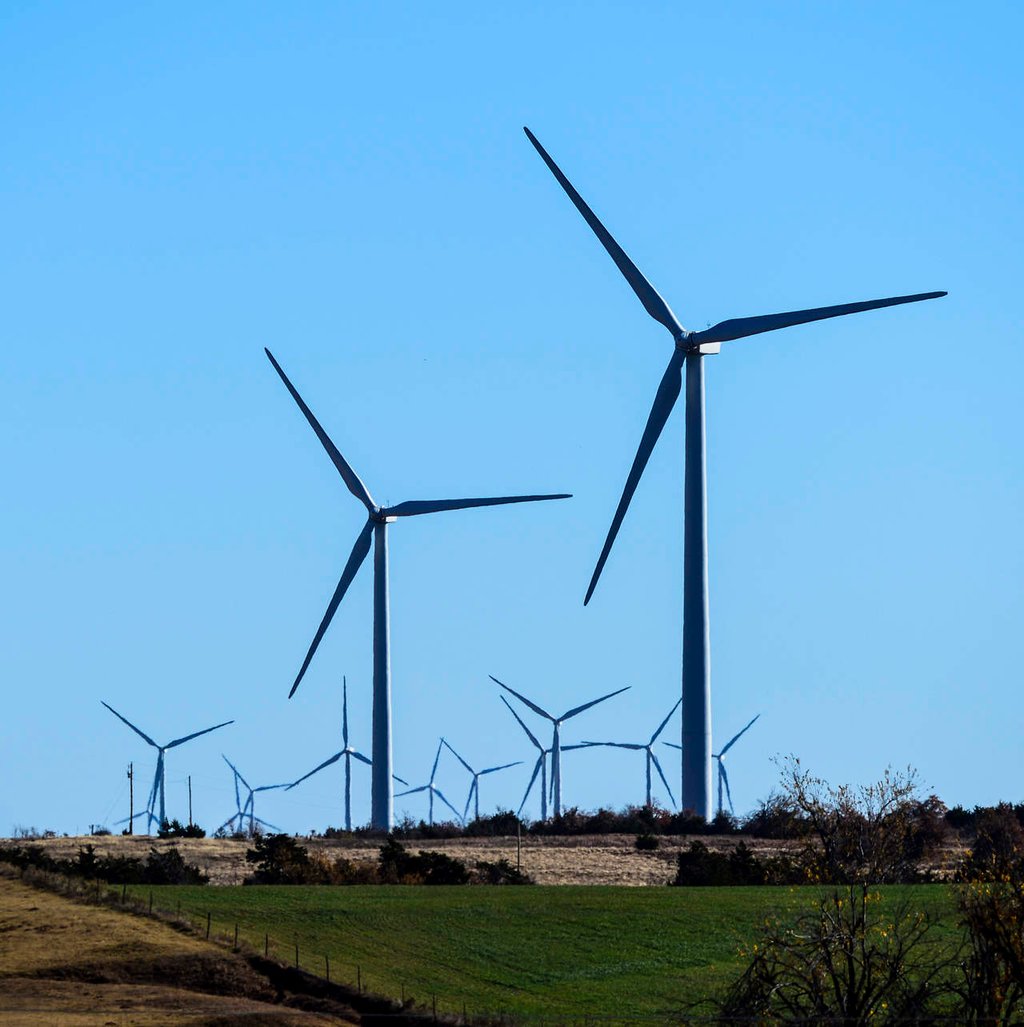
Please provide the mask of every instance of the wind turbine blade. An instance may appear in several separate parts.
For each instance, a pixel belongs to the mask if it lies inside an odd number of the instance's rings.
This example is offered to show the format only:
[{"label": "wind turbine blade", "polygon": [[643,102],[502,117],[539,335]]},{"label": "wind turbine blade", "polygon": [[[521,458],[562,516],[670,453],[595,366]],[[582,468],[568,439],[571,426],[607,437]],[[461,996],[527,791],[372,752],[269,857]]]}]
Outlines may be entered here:
[{"label": "wind turbine blade", "polygon": [[271,790],[282,789],[282,788],[286,789],[289,787],[287,783],[278,784],[261,786],[256,787],[252,792],[263,792]]},{"label": "wind turbine blade", "polygon": [[636,454],[584,600],[584,606],[589,603],[636,488],[682,388],[682,370],[685,360],[685,351],[676,347],[660,383]]},{"label": "wind turbine blade", "polygon": [[505,698],[502,695],[500,698],[515,718],[534,745],[543,753],[544,748]]},{"label": "wind turbine blade", "polygon": [[149,744],[155,748],[159,748],[158,744],[141,730],[130,722],[105,702],[101,701],[101,704],[111,712],[119,719],[133,730]]},{"label": "wind turbine blade", "polygon": [[559,720],[564,721],[594,706],[631,688],[631,686],[625,686],[625,687],[567,711]]},{"label": "wind turbine blade", "polygon": [[651,758],[662,782],[666,788],[673,806],[675,806],[676,802],[670,786],[663,771],[659,761],[652,751]]},{"label": "wind turbine blade", "polygon": [[343,751],[334,755],[303,776],[298,779],[287,786],[285,790],[290,790],[327,767],[338,761],[344,753]]},{"label": "wind turbine blade", "polygon": [[449,750],[459,761],[472,776],[476,773],[473,769],[454,749],[445,739],[444,744]]},{"label": "wind turbine blade", "polygon": [[451,804],[440,790],[435,787],[432,790],[451,811],[455,816],[457,818],[461,820],[463,819],[455,807]]},{"label": "wind turbine blade", "polygon": [[[584,742],[580,743],[576,743],[568,745],[560,745],[560,752],[564,753],[571,750],[586,748],[596,747],[596,745],[602,743],[595,743]],[[643,748],[641,745],[636,748]],[[607,743],[611,745],[616,743]]]},{"label": "wind turbine blade", "polygon": [[728,775],[723,761],[719,758],[719,770],[722,776],[722,779],[725,786],[726,795],[729,805],[730,813],[734,813],[733,802],[731,798],[731,792],[729,784]]},{"label": "wind turbine blade", "polygon": [[648,744],[653,746],[653,744],[664,729],[676,710],[681,705],[682,699],[681,696],[674,705],[653,735],[652,735]]},{"label": "wind turbine blade", "polygon": [[480,776],[516,766],[521,765],[523,761],[517,761],[508,764],[487,768],[480,772]]},{"label": "wind turbine blade", "polygon": [[193,739],[234,723],[233,719],[208,728],[171,741],[164,746],[165,750],[175,747]]},{"label": "wind turbine blade", "polygon": [[[408,785],[408,782],[397,775],[393,774],[392,776],[394,780],[403,785]],[[367,761],[368,763],[371,761]]]},{"label": "wind turbine blade", "polygon": [[640,300],[651,317],[663,325],[675,336],[682,334],[684,330],[665,301],[617,243],[558,167],[529,129],[524,126],[524,132],[558,181],[607,251]]},{"label": "wind turbine blade", "polygon": [[421,501],[414,500],[401,503],[381,511],[386,516],[410,516],[480,507],[553,500],[572,498],[572,494],[544,494],[508,497],[480,498]]},{"label": "wind turbine blade", "polygon": [[428,784],[416,787],[400,793],[395,793],[395,798],[425,791],[432,787]]},{"label": "wind turbine blade", "polygon": [[330,457],[351,493],[362,502],[369,512],[373,513],[377,507],[366,487],[339,451],[303,400],[269,350],[264,349],[269,359]]},{"label": "wind turbine blade", "polygon": [[240,780],[246,788],[250,788],[249,784],[230,760],[222,752],[222,757],[227,764],[232,770],[236,780],[235,784],[236,790],[236,802],[238,799],[237,782]]},{"label": "wind turbine blade", "polygon": [[347,678],[343,675],[343,744],[346,749],[348,748],[349,740],[348,724],[347,705]]},{"label": "wind turbine blade", "polygon": [[554,722],[554,717],[533,702],[510,687],[500,681],[492,675],[489,675],[492,681],[521,700],[527,706],[543,717]]},{"label": "wind turbine blade", "polygon": [[738,733],[722,748],[719,754],[719,758],[723,757],[731,746],[759,719],[760,714],[758,714]]},{"label": "wind turbine blade", "polygon": [[944,291],[894,297],[766,315],[726,320],[690,336],[688,342],[692,344],[719,343],[815,321],[886,307],[943,297],[948,294]]},{"label": "wind turbine blade", "polygon": [[[627,743],[604,742],[583,741],[582,747],[617,747],[632,750],[641,750],[647,748],[641,744]],[[563,750],[568,747],[562,746]]]},{"label": "wind turbine blade", "polygon": [[473,796],[478,786],[478,779],[474,776],[473,780],[468,793],[466,802],[462,816],[462,820],[465,822]]},{"label": "wind turbine blade", "polygon": [[533,772],[531,776],[521,804],[517,812],[517,816],[520,814],[531,792],[535,782],[541,769],[542,763],[545,758],[543,752],[535,764]]},{"label": "wind turbine blade", "polygon": [[664,742],[663,744],[678,750],[682,751],[683,746],[677,743],[669,742]]},{"label": "wind turbine blade", "polygon": [[445,739],[442,737],[439,744],[433,765],[430,777],[430,782],[432,786],[434,780],[440,757],[443,746],[446,744]]},{"label": "wind turbine blade", "polygon": [[[354,750],[350,750],[351,756],[369,766],[372,766],[372,761],[370,758],[359,752]],[[402,782],[403,784],[408,782]]]},{"label": "wind turbine blade", "polygon": [[347,590],[369,552],[371,536],[373,531],[373,521],[368,521],[357,538],[337,586],[289,694],[289,699],[293,696],[301,681],[335,613]]}]

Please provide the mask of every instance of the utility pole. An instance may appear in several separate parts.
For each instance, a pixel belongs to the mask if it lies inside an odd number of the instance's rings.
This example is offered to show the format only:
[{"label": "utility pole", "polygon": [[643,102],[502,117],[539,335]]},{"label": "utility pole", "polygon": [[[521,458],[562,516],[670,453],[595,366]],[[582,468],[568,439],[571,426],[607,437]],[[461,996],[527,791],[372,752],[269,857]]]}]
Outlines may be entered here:
[{"label": "utility pole", "polygon": [[128,834],[133,835],[134,800],[133,779],[133,763],[130,763],[127,774],[129,783],[130,807],[130,813],[128,823]]},{"label": "utility pole", "polygon": [[188,775],[188,810],[189,808],[188,826],[191,827],[193,822],[192,815],[192,796],[191,775]]}]

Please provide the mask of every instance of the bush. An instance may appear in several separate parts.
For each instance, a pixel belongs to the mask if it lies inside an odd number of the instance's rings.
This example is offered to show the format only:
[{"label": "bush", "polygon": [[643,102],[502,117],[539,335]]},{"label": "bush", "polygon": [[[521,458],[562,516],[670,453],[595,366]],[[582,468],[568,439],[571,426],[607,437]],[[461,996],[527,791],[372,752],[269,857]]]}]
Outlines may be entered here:
[{"label": "bush", "polygon": [[382,884],[398,884],[457,885],[469,883],[470,875],[465,863],[441,853],[420,851],[417,856],[410,853],[393,837],[389,837],[379,851],[379,875]]},{"label": "bush", "polygon": [[243,884],[272,884],[276,885],[323,884],[330,883],[328,870],[322,860],[313,861],[308,850],[287,834],[274,834],[266,836],[257,836],[254,840],[253,848],[247,850],[245,860],[255,867],[253,873],[244,880]]},{"label": "bush", "polygon": [[761,860],[741,841],[730,853],[721,853],[710,850],[703,842],[694,839],[687,850],[679,853],[676,878],[670,883],[679,886],[728,886],[801,883],[804,879],[804,873],[801,867],[787,856]]},{"label": "bush", "polygon": [[654,834],[648,833],[642,833],[637,835],[635,842],[635,848],[639,851],[644,852],[657,850],[660,845],[659,839]]},{"label": "bush", "polygon": [[164,820],[158,830],[157,835],[160,839],[172,838],[205,838],[206,832],[196,824],[183,825],[176,819],[169,821]]},{"label": "bush", "polygon": [[475,873],[473,883],[496,885],[531,885],[535,883],[531,877],[510,864],[507,859],[500,859],[494,862],[478,861],[475,865]]}]

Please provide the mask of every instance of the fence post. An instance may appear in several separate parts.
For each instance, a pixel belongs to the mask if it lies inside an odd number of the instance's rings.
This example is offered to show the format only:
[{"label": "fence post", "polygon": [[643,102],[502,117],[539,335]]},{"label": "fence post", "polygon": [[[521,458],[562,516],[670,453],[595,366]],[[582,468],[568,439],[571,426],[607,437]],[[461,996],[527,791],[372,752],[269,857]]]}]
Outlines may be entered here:
[{"label": "fence post", "polygon": [[297,936],[296,935],[295,944],[295,966],[298,970],[299,964],[299,945]]},{"label": "fence post", "polygon": [[237,952],[238,946],[238,923],[236,922],[234,926],[234,942],[233,947]]},{"label": "fence post", "polygon": [[122,885],[122,890],[121,899],[123,905],[126,900],[126,890],[127,886],[126,883]]},{"label": "fence post", "polygon": [[328,985],[330,982],[330,964],[329,955],[325,954],[326,978]]},{"label": "fence post", "polygon": [[268,958],[269,954],[269,934],[265,932],[265,958]]},{"label": "fence post", "polygon": [[433,1019],[436,1023],[437,1017],[437,1005],[436,994],[432,995],[432,1001]]},{"label": "fence post", "polygon": [[151,890],[149,893],[149,913],[151,916],[153,909],[153,894]]},{"label": "fence post", "polygon": [[362,992],[361,977],[361,970],[358,964],[357,967],[357,990],[360,994]]},{"label": "fence post", "polygon": [[210,936],[211,926],[211,917],[212,915],[209,911],[207,915],[206,935],[206,939],[209,940]]}]

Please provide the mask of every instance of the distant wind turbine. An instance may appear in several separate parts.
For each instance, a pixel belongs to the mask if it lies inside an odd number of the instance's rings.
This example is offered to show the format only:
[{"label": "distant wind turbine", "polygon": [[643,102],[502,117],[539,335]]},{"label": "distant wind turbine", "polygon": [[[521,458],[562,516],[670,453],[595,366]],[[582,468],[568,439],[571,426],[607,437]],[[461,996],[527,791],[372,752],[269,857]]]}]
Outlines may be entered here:
[{"label": "distant wind turbine", "polygon": [[671,332],[674,347],[593,574],[584,602],[589,602],[644,469],[682,389],[683,366],[686,370],[683,648],[682,667],[682,807],[709,819],[711,814],[711,728],[709,611],[708,602],[706,473],[703,355],[719,352],[721,343],[819,320],[946,296],[940,291],[726,320],[702,331],[689,331],[681,325],[668,305],[622,249],[527,127],[527,137],[618,267],[650,316]]},{"label": "distant wind turbine", "polygon": [[[547,821],[548,797],[547,772],[547,758],[552,750],[543,746],[508,702],[502,695],[501,700],[509,710],[535,747],[539,754],[520,806],[517,811],[517,817],[521,815],[538,775],[541,775],[541,821]],[[572,750],[590,747],[583,744],[561,746],[562,753]]]},{"label": "distant wind turbine", "polygon": [[289,693],[291,698],[301,681],[341,601],[369,551],[371,535],[374,542],[373,681],[371,826],[389,831],[393,825],[392,751],[387,526],[402,517],[479,507],[570,498],[570,494],[554,494],[480,498],[406,501],[390,508],[377,505],[366,487],[323,429],[270,352],[266,350],[267,356],[328,454],[349,490],[367,508],[368,520],[357,538],[327,609]]},{"label": "distant wind turbine", "polygon": [[598,746],[615,747],[644,752],[646,768],[646,807],[652,807],[652,763],[667,790],[670,799],[675,806],[675,801],[672,791],[653,749],[654,744],[681,703],[681,698],[673,706],[647,743],[597,742],[585,742],[589,746]]},{"label": "distant wind turbine", "polygon": [[[248,834],[255,834],[256,824],[279,831],[277,826],[255,816],[254,808],[255,794],[271,790],[286,788],[285,784],[268,785],[252,787],[229,759],[222,753],[222,757],[234,774],[237,813],[222,825],[222,829],[233,822],[237,824],[237,830],[244,831],[244,823],[248,819]],[[242,804],[238,785],[240,781],[249,794]]]},{"label": "distant wind turbine", "polygon": [[[352,832],[351,807],[351,760],[354,758],[372,768],[372,760],[349,745],[347,701],[347,680],[343,675],[343,749],[320,764],[310,772],[287,786],[286,790],[290,790],[340,759],[345,758],[345,831]],[[394,774],[392,778],[405,786],[406,781]]]},{"label": "distant wind turbine", "polygon": [[[157,819],[157,825],[159,829],[167,822],[165,796],[165,754],[168,750],[181,745],[188,741],[233,723],[231,720],[173,740],[161,746],[150,737],[106,703],[101,700],[101,704],[157,751],[158,755],[155,773],[146,809],[147,829],[151,831],[153,821]],[[153,808],[159,800],[159,819],[154,815]]]},{"label": "distant wind turbine", "polygon": [[429,811],[428,824],[433,827],[434,794],[453,812],[457,819],[463,819],[458,812],[434,783],[441,751],[446,741],[442,738],[439,744],[428,783],[396,794],[395,798],[425,791],[429,792]]},{"label": "distant wind turbine", "polygon": [[471,776],[472,780],[462,817],[465,822],[470,805],[475,798],[474,817],[478,821],[480,817],[479,798],[479,780],[482,776],[520,765],[522,760],[477,771],[444,739],[445,746],[459,761]]},{"label": "distant wind turbine", "polygon": [[550,721],[553,726],[553,738],[551,748],[551,766],[553,801],[553,814],[556,818],[561,816],[561,767],[560,754],[563,748],[560,743],[560,726],[567,720],[598,704],[627,690],[632,686],[627,686],[569,710],[557,718],[493,676],[489,675],[492,680],[542,717]]},{"label": "distant wind turbine", "polygon": [[[729,805],[730,812],[734,813],[727,773],[724,764],[724,757],[728,751],[739,739],[759,718],[759,713],[737,734],[723,747],[720,753],[711,755],[717,762],[717,788],[718,792],[717,813],[724,813],[723,792],[723,785]],[[683,748],[675,743],[667,742],[666,744],[676,749]]]}]

